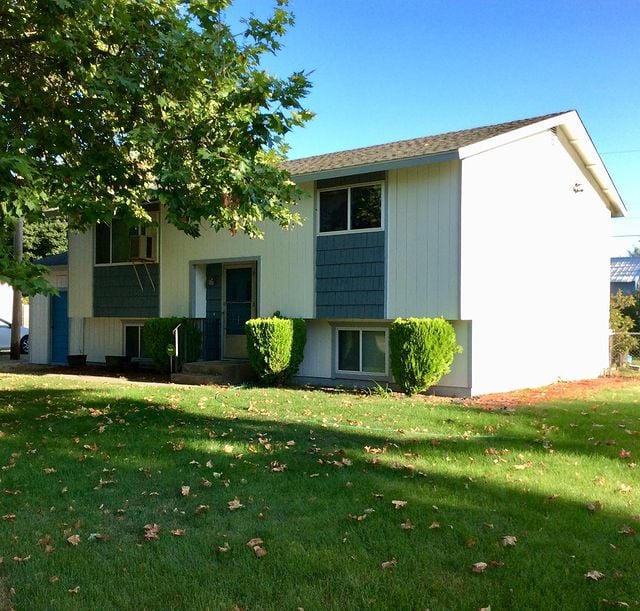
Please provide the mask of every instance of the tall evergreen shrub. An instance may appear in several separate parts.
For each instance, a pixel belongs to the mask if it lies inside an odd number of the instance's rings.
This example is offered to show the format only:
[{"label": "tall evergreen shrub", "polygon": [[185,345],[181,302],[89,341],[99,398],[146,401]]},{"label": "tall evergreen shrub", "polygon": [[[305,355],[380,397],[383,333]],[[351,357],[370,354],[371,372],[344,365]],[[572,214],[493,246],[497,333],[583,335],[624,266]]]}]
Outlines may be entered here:
[{"label": "tall evergreen shrub", "polygon": [[396,382],[407,395],[425,391],[439,381],[450,369],[455,354],[463,350],[457,343],[453,326],[442,318],[414,318],[402,319],[398,318],[392,323],[389,336],[391,369]]},{"label": "tall evergreen shrub", "polygon": [[143,328],[143,339],[145,351],[148,357],[152,359],[155,367],[162,371],[168,371],[170,363],[170,358],[167,353],[167,346],[174,343],[172,331],[180,324],[179,335],[180,352],[179,357],[180,362],[189,362],[197,360],[200,355],[202,343],[202,334],[188,319],[180,317],[167,317],[165,318],[154,318],[146,321]]},{"label": "tall evergreen shrub", "polygon": [[262,382],[268,385],[276,385],[284,383],[297,372],[303,358],[306,341],[306,325],[302,319],[292,319],[276,317],[252,319],[246,322],[245,327],[249,360],[252,367]]}]

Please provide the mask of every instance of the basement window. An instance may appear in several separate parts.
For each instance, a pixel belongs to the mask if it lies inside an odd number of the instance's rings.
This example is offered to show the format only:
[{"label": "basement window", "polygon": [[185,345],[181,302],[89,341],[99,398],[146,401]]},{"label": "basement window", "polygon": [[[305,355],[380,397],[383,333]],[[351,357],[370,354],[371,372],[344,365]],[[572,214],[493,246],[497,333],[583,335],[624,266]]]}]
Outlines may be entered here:
[{"label": "basement window", "polygon": [[143,333],[144,323],[137,323],[133,324],[124,324],[124,352],[125,356],[135,359],[144,359],[146,356],[143,340]]},{"label": "basement window", "polygon": [[368,328],[364,329],[344,328],[337,328],[337,373],[377,375],[386,375],[388,371],[388,337],[386,329]]}]

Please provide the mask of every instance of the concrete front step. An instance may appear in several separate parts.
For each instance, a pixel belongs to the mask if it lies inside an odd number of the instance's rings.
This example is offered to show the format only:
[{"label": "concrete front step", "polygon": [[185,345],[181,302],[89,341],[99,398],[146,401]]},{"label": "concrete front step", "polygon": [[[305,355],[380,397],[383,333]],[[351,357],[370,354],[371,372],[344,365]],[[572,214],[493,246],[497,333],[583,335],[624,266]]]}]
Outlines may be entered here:
[{"label": "concrete front step", "polygon": [[215,385],[224,384],[225,380],[219,375],[198,374],[192,373],[171,373],[171,382],[176,384],[195,385]]},{"label": "concrete front step", "polygon": [[[256,377],[249,363],[245,361],[197,361],[199,362],[184,363],[180,374],[173,374],[171,379],[177,383],[194,384],[237,384],[246,382],[255,381]],[[195,381],[186,381],[188,376]],[[186,380],[181,382],[178,380]]]}]

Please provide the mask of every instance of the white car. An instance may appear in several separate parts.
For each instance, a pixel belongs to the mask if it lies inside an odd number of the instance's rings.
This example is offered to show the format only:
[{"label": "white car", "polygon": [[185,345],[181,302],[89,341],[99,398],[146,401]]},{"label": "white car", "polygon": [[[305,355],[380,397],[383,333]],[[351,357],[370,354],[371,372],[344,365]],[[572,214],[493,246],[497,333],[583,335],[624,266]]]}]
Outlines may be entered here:
[{"label": "white car", "polygon": [[[1,318],[0,319],[0,350],[10,350],[11,346],[11,323]],[[20,332],[20,350],[22,354],[28,354],[29,350],[29,329],[26,327],[21,327]]]}]

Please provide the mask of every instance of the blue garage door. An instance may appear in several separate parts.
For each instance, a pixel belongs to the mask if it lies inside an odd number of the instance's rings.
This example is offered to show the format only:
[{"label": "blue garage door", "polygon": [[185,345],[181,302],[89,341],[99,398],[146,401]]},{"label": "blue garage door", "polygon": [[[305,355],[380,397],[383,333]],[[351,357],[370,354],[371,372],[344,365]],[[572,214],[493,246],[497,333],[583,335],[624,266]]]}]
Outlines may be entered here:
[{"label": "blue garage door", "polygon": [[51,361],[54,363],[66,363],[68,352],[68,334],[69,330],[68,315],[68,291],[60,291],[59,295],[51,297]]}]

